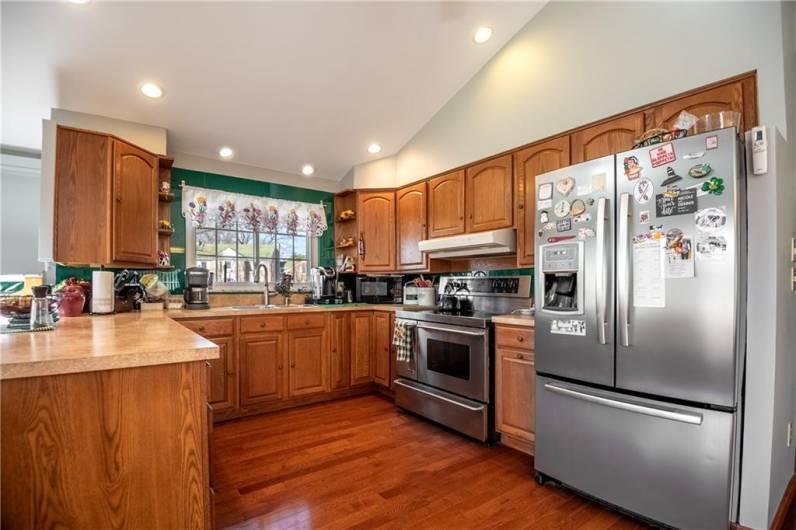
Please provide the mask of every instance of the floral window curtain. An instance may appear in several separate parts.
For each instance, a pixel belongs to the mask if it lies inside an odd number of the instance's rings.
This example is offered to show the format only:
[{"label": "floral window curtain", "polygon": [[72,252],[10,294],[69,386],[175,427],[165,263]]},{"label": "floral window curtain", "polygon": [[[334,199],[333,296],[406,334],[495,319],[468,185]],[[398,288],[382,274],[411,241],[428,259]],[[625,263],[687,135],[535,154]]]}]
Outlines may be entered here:
[{"label": "floral window curtain", "polygon": [[310,236],[319,237],[326,231],[327,226],[324,206],[320,203],[309,203],[254,196],[188,186],[182,186],[182,212],[186,219],[190,219],[195,227],[234,228],[236,223],[244,229],[267,233],[280,233],[292,235],[306,231]]}]

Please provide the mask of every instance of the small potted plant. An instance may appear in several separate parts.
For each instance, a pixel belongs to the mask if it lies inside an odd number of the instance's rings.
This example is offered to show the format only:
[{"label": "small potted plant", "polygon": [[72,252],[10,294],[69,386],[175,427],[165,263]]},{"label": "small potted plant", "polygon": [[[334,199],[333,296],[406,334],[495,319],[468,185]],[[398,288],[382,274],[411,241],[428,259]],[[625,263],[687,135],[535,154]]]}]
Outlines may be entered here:
[{"label": "small potted plant", "polygon": [[283,297],[285,306],[289,305],[293,282],[292,275],[288,273],[284,273],[281,278],[275,285],[275,291]]}]

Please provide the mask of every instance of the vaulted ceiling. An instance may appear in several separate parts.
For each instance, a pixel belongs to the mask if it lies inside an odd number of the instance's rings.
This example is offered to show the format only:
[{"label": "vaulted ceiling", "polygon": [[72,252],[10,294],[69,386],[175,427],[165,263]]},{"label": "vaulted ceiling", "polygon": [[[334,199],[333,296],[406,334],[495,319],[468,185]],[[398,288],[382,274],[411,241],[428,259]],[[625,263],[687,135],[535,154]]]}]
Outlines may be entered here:
[{"label": "vaulted ceiling", "polygon": [[[150,2],[93,2],[78,5],[68,2],[2,2],[2,144],[28,148],[41,148],[41,120],[55,107],[101,115],[168,128],[169,151],[217,158],[220,146],[231,146],[235,152],[235,162],[295,173],[305,162],[315,165],[317,177],[339,180],[353,165],[395,153],[523,26],[542,8],[544,2],[242,2],[238,3]],[[166,95],[156,100],[143,97],[137,88],[146,80],[162,85]],[[494,28],[493,38],[480,46],[471,40],[475,29],[483,24]],[[376,141],[385,148],[378,155],[368,154],[367,145]]]}]

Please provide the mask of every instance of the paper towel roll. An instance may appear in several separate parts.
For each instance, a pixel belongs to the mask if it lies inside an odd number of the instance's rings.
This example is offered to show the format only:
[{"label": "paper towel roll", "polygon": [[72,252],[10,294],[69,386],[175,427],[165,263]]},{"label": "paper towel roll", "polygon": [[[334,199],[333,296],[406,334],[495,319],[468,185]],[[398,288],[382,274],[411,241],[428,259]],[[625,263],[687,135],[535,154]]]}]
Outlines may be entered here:
[{"label": "paper towel roll", "polygon": [[114,276],[112,272],[106,271],[92,271],[92,285],[91,312],[95,314],[105,314],[114,312]]}]

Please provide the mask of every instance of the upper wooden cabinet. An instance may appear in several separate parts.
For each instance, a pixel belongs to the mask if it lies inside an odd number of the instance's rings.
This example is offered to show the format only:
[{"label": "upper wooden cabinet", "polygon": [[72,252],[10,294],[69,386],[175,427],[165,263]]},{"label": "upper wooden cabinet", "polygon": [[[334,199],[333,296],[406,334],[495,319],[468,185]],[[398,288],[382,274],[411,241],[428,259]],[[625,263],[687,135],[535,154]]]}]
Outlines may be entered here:
[{"label": "upper wooden cabinet", "polygon": [[645,129],[644,111],[632,114],[601,123],[590,127],[573,132],[571,136],[571,163],[575,164],[634,148],[634,141],[642,135]]},{"label": "upper wooden cabinet", "polygon": [[512,154],[497,158],[466,168],[466,233],[512,227],[514,223],[513,213],[514,209],[514,192]]},{"label": "upper wooden cabinet", "polygon": [[58,126],[56,136],[56,153],[54,183],[53,255],[55,262],[78,265],[136,265],[153,266],[157,265],[158,235],[158,177],[160,157],[106,134]]},{"label": "upper wooden cabinet", "polygon": [[158,158],[142,150],[124,142],[113,140],[113,234],[112,245],[114,262],[157,263],[157,234]]},{"label": "upper wooden cabinet", "polygon": [[428,181],[428,237],[433,238],[461,234],[465,232],[465,170],[460,170],[433,178]]},{"label": "upper wooden cabinet", "polygon": [[405,271],[422,271],[428,269],[428,257],[419,251],[418,243],[427,238],[427,186],[426,181],[400,188],[396,192],[396,228],[397,262],[398,270]]},{"label": "upper wooden cabinet", "polygon": [[395,213],[395,191],[381,191],[365,192],[358,192],[357,210],[360,245],[359,272],[388,272],[396,270]]},{"label": "upper wooden cabinet", "polygon": [[652,109],[653,123],[654,127],[672,128],[680,113],[684,110],[698,117],[710,113],[722,111],[736,111],[742,113],[742,122],[741,131],[745,130],[743,121],[744,107],[744,89],[742,80],[733,83],[719,86],[714,88],[688,95],[660,105]]},{"label": "upper wooden cabinet", "polygon": [[514,171],[516,176],[517,202],[517,260],[518,266],[530,266],[534,264],[536,205],[535,195],[536,191],[535,179],[537,175],[570,165],[570,153],[569,136],[565,136],[526,148],[514,154]]}]

